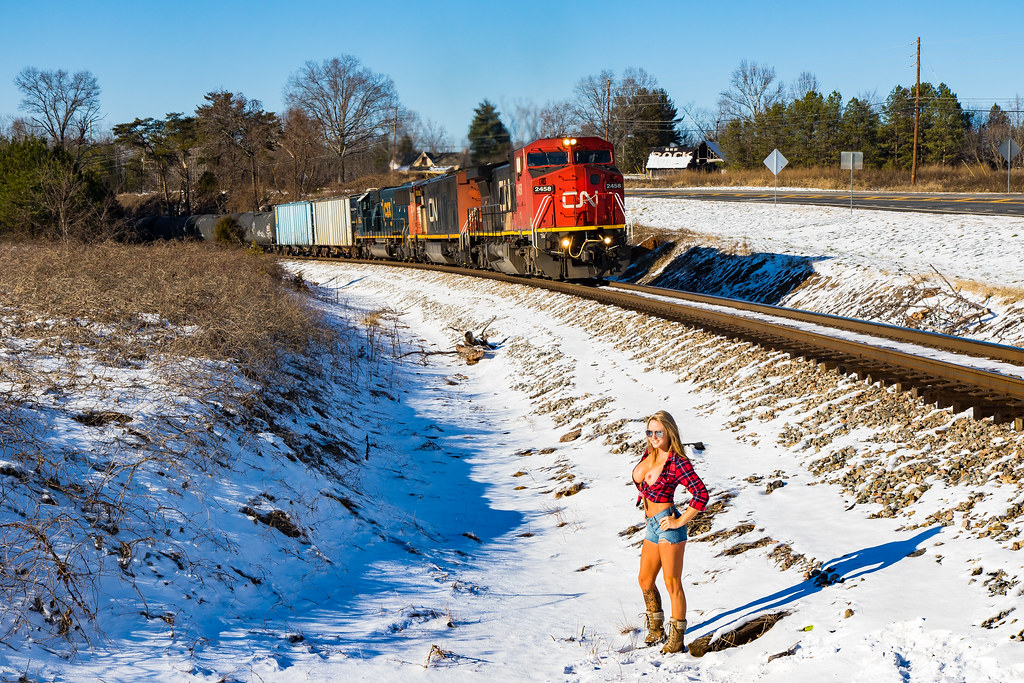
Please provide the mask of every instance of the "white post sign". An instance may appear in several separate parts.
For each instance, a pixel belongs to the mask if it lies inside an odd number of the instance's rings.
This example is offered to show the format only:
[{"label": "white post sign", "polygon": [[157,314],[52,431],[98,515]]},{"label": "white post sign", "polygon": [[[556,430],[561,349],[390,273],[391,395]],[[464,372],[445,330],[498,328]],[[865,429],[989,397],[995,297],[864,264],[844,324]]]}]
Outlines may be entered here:
[{"label": "white post sign", "polygon": [[849,169],[851,172],[850,199],[850,207],[852,212],[853,206],[853,170],[862,170],[863,166],[863,152],[851,152],[843,151],[841,154],[841,169]]},{"label": "white post sign", "polygon": [[1021,150],[1020,146],[1011,138],[1007,138],[998,148],[998,151],[1007,161],[1008,178],[1007,183],[1007,193],[1010,193],[1010,169],[1012,160],[1018,155]]},{"label": "white post sign", "polygon": [[778,173],[787,165],[788,161],[778,149],[774,149],[763,162],[772,172],[775,177],[775,204],[777,204]]}]

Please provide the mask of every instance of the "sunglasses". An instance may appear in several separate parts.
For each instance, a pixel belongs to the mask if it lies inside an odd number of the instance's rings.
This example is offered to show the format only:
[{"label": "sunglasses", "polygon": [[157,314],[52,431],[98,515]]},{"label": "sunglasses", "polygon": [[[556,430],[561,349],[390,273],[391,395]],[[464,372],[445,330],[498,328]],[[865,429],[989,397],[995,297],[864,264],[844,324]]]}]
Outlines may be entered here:
[{"label": "sunglasses", "polygon": [[665,434],[663,430],[659,430],[655,431],[648,430],[645,432],[647,437],[662,438]]}]

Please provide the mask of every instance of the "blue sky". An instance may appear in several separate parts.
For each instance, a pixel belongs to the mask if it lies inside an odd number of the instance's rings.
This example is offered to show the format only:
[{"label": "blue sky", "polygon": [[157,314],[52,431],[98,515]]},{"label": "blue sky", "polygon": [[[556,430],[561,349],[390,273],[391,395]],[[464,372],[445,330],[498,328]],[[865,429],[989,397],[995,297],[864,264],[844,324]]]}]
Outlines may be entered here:
[{"label": "blue sky", "polygon": [[22,68],[90,70],[100,82],[104,128],[139,117],[161,117],[172,111],[192,112],[209,90],[224,88],[262,101],[267,110],[282,111],[282,92],[288,77],[306,61],[352,53],[371,69],[392,76],[403,105],[444,126],[455,142],[465,137],[474,108],[486,97],[503,109],[519,98],[543,103],[568,97],[578,79],[610,68],[618,74],[635,65],[653,74],[677,104],[712,108],[742,59],[773,67],[787,84],[805,70],[816,75],[823,91],[838,90],[845,99],[870,93],[883,100],[895,85],[914,83],[914,40],[922,37],[922,81],[946,82],[966,106],[985,109],[1024,94],[1024,57],[1020,50],[1024,29],[1024,2],[1000,0],[973,4],[958,2],[748,2],[744,0],[687,2],[536,1],[297,2],[229,1],[215,2],[63,2],[0,0],[0,12],[6,29],[0,45],[0,117],[17,115],[21,97],[12,81]]}]

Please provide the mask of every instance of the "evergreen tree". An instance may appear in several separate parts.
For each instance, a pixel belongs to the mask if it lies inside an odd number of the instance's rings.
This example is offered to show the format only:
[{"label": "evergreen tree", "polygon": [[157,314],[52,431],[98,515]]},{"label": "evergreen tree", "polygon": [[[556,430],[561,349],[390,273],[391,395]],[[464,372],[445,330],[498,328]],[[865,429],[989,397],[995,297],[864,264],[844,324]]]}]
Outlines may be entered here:
[{"label": "evergreen tree", "polygon": [[750,139],[751,125],[738,118],[734,118],[726,123],[724,129],[718,139],[719,145],[729,166],[739,168],[748,168],[754,165]]},{"label": "evergreen tree", "polygon": [[500,120],[500,116],[493,104],[486,99],[474,110],[474,117],[470,126],[468,136],[470,144],[470,159],[472,164],[490,163],[507,160],[511,151],[511,139],[508,130]]},{"label": "evergreen tree", "polygon": [[678,144],[681,140],[677,127],[677,110],[664,88],[648,89],[641,86],[626,100],[617,103],[612,112],[612,121],[615,126],[629,127],[617,154],[617,165],[625,172],[639,172],[643,170],[652,148]]},{"label": "evergreen tree", "polygon": [[[914,115],[915,99],[913,89],[897,85],[890,94],[885,103],[882,114],[883,119],[882,132],[880,143],[887,165],[909,169],[912,164],[912,150],[914,130]],[[922,97],[924,94],[926,84],[922,84]]]},{"label": "evergreen tree", "polygon": [[58,238],[65,241],[88,238],[106,221],[106,202],[109,198],[106,189],[94,173],[80,169],[71,154],[59,146],[49,147],[44,140],[31,136],[0,147],[0,233],[18,233],[34,237]]},{"label": "evergreen tree", "polygon": [[970,114],[963,111],[955,93],[950,90],[946,84],[940,83],[937,88],[931,88],[932,92],[927,101],[922,100],[921,115],[923,134],[919,142],[919,158],[923,163],[948,164],[956,162],[964,157],[963,150],[966,132],[970,127]]},{"label": "evergreen tree", "polygon": [[819,165],[833,165],[838,163],[840,153],[843,149],[842,142],[842,96],[834,90],[823,102],[822,115],[818,133],[817,158],[815,162]]},{"label": "evergreen tree", "polygon": [[880,116],[868,103],[857,98],[852,98],[846,106],[842,116],[840,145],[843,151],[859,151],[863,153],[865,165],[877,167],[881,166],[883,162],[879,145]]},{"label": "evergreen tree", "polygon": [[793,101],[787,108],[786,119],[789,124],[788,129],[789,138],[785,154],[794,165],[812,165],[819,162],[821,155],[819,133],[824,117],[824,99],[820,93],[812,91]]},{"label": "evergreen tree", "polygon": [[998,147],[1003,141],[1012,136],[1012,125],[1009,115],[997,104],[993,104],[984,123],[979,128],[980,146],[979,159],[995,168],[1005,167],[1006,160],[998,153]]}]

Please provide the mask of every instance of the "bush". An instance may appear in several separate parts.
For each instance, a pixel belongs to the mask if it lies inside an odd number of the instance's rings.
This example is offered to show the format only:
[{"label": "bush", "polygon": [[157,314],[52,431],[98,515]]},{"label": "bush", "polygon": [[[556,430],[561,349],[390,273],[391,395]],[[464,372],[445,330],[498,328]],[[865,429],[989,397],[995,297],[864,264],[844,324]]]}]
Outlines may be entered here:
[{"label": "bush", "polygon": [[244,230],[235,219],[228,215],[225,215],[216,222],[214,229],[214,237],[216,242],[222,244],[238,245],[242,243],[244,239]]},{"label": "bush", "polygon": [[95,173],[81,170],[67,151],[59,148],[51,148],[41,139],[29,137],[0,146],[0,233],[74,241],[86,241],[110,237],[116,225],[113,199]]}]

